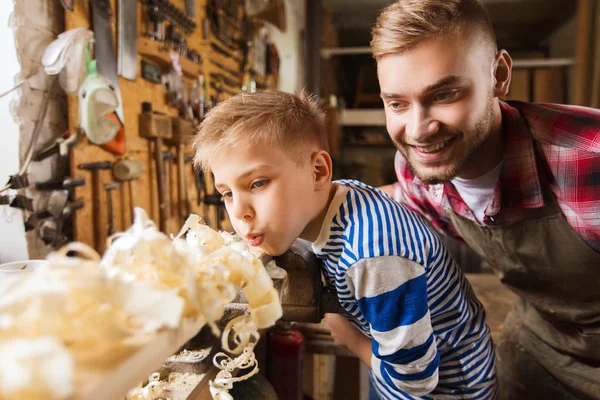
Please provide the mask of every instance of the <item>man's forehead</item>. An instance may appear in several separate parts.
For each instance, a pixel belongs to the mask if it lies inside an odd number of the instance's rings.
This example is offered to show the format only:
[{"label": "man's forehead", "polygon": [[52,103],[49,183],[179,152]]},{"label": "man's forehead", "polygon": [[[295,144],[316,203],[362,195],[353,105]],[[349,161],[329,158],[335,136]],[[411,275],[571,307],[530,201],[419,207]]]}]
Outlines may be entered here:
[{"label": "man's forehead", "polygon": [[438,86],[463,83],[471,80],[472,75],[484,71],[481,57],[473,52],[469,53],[469,46],[459,47],[447,45],[449,41],[441,40],[426,45],[420,46],[405,52],[386,56],[379,60],[377,68],[379,81],[382,94],[396,94],[400,92],[411,92],[420,93],[434,89]]}]

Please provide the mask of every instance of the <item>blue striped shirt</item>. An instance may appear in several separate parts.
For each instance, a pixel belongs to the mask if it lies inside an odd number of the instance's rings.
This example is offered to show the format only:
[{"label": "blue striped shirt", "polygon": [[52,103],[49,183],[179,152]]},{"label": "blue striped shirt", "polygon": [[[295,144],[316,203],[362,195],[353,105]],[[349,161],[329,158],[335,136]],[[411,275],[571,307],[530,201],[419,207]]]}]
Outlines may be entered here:
[{"label": "blue striped shirt", "polygon": [[337,191],[330,205],[319,236],[313,244],[313,251],[323,262],[324,274],[329,285],[336,290],[341,304],[352,316],[351,321],[366,335],[372,339],[372,367],[370,379],[374,390],[382,399],[491,399],[496,397],[496,374],[493,346],[489,329],[485,323],[485,312],[457,265],[440,240],[418,216],[379,190],[356,181],[336,181]]}]

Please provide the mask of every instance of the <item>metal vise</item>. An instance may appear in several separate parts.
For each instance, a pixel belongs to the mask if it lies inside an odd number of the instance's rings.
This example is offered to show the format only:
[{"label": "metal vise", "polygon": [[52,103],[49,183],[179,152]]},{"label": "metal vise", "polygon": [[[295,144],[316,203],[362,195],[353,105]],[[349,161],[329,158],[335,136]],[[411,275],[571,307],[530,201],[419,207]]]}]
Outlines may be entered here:
[{"label": "metal vise", "polygon": [[[273,259],[278,268],[274,270],[270,269],[268,271],[273,281],[275,287],[279,292],[283,310],[282,320],[287,321],[319,323],[323,318],[325,313],[332,313],[345,314],[345,310],[339,303],[336,292],[329,289],[323,285],[321,269],[321,262],[314,254],[309,243],[298,238],[289,250],[280,256],[274,257],[266,256],[260,257],[264,265]],[[247,300],[241,291],[234,301],[225,307],[224,320],[228,320],[244,313],[247,309]]]}]

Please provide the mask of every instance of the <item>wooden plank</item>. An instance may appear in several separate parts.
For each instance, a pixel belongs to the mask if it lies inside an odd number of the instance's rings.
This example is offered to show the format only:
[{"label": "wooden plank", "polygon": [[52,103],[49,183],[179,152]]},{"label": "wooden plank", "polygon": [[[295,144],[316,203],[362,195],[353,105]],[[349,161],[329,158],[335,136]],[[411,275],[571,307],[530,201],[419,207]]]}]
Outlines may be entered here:
[{"label": "wooden plank", "polygon": [[593,9],[596,0],[577,0],[577,24],[575,57],[576,63],[574,84],[575,88],[574,99],[574,104],[587,106],[590,98],[590,89],[591,68],[592,64],[591,59],[592,53],[591,51],[593,39],[592,35],[593,29],[592,25],[594,16]]},{"label": "wooden plank", "polygon": [[521,69],[519,70],[513,70],[511,82],[509,91],[505,99],[508,100],[531,101],[531,71],[527,69]]},{"label": "wooden plank", "polygon": [[533,71],[533,102],[558,103],[565,103],[565,87],[564,72],[562,68],[538,68]]},{"label": "wooden plank", "polygon": [[76,392],[72,400],[107,400],[122,399],[130,389],[147,379],[149,375],[161,367],[164,361],[194,336],[196,335],[205,323],[205,318],[196,320],[184,320],[178,329],[163,332],[158,334],[150,341],[137,351],[116,365],[111,365],[104,368],[76,368],[75,377]]}]

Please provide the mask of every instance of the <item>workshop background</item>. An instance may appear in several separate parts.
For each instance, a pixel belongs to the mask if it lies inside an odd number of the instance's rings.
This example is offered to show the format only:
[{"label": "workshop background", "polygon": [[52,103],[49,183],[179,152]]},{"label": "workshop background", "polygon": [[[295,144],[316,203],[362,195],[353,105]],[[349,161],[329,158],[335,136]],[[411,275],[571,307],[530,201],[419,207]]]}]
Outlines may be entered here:
[{"label": "workshop background", "polygon": [[[370,31],[380,9],[389,2],[382,0],[61,0],[16,0],[0,2],[0,122],[3,128],[0,137],[0,183],[7,184],[0,194],[0,263],[42,258],[68,241],[81,241],[103,251],[107,237],[132,225],[132,206],[143,207],[163,232],[176,234],[190,212],[202,216],[214,229],[231,230],[210,175],[194,171],[190,162],[192,153],[187,141],[209,107],[239,92],[272,89],[294,92],[304,88],[318,95],[329,118],[329,135],[336,177],[358,179],[375,186],[393,182],[393,148],[387,136],[374,63],[369,50]],[[596,0],[483,0],[490,11],[500,47],[508,49],[514,60],[514,71],[508,99],[600,106],[600,3]],[[76,28],[93,29],[98,71],[107,76],[118,93],[120,106],[111,120],[120,127],[115,137],[101,145],[92,143],[101,139],[84,135],[80,128],[80,94],[67,95],[56,77],[47,75],[41,63],[45,49],[60,33]],[[298,324],[297,329],[302,332],[303,364],[301,378],[303,397],[313,399],[366,399],[368,386],[366,371],[356,358],[334,345],[325,325]],[[448,245],[470,277],[488,310],[491,329],[496,332],[513,298],[485,277],[488,267],[465,247],[448,239]]]}]

